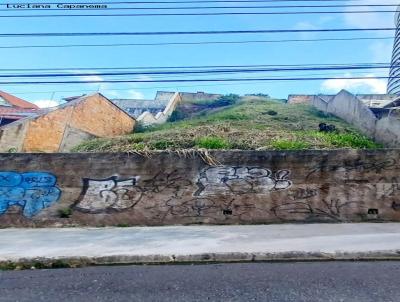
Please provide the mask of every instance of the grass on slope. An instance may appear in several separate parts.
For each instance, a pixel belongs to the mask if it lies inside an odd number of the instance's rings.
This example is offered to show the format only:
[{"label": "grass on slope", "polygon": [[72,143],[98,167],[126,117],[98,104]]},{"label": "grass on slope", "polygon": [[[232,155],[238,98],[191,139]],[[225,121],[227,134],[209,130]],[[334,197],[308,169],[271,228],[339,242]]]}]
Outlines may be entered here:
[{"label": "grass on slope", "polygon": [[[281,102],[255,97],[244,97],[238,103],[220,111],[208,114],[204,113],[200,116],[185,120],[163,124],[145,129],[140,133],[109,139],[96,139],[88,141],[76,147],[73,151],[82,152],[122,152],[151,150],[201,149],[233,149],[262,150],[267,149],[282,150],[348,148],[379,148],[380,146],[364,136],[360,135],[353,127],[341,120],[334,117],[328,117],[309,105],[288,105]],[[319,123],[333,124],[337,127],[338,133],[325,133],[319,132]]]}]

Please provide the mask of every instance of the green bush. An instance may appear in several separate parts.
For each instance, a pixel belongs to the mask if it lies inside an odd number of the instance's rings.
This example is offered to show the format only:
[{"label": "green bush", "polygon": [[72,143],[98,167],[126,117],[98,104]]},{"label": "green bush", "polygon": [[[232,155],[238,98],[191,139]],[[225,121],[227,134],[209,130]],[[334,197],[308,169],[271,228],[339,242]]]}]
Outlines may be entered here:
[{"label": "green bush", "polygon": [[280,139],[278,140],[274,140],[271,144],[272,148],[278,150],[299,150],[308,149],[312,146],[307,142],[295,140],[294,141],[288,140]]},{"label": "green bush", "polygon": [[225,95],[218,98],[213,104],[215,107],[219,107],[233,105],[239,101],[240,97],[239,95],[233,94],[227,94],[229,95]]},{"label": "green bush", "polygon": [[152,149],[163,150],[169,149],[174,147],[175,145],[175,143],[171,141],[165,140],[158,140],[151,143],[151,145]]},{"label": "green bush", "polygon": [[333,133],[327,133],[326,136],[328,137],[331,144],[337,147],[347,147],[352,148],[369,149],[373,149],[382,147],[381,145],[374,142],[368,138],[362,135],[353,133],[345,133],[341,134]]},{"label": "green bush", "polygon": [[208,136],[200,138],[196,141],[196,146],[200,148],[211,149],[228,149],[230,148],[230,144],[224,139],[219,137],[211,136]]},{"label": "green bush", "polygon": [[140,133],[145,132],[147,127],[143,125],[144,124],[140,122],[136,122],[135,127],[134,125],[133,133]]},{"label": "green bush", "polygon": [[175,122],[180,121],[186,118],[187,117],[186,114],[178,109],[176,109],[176,110],[172,112],[172,113],[169,117],[167,121],[170,122]]}]

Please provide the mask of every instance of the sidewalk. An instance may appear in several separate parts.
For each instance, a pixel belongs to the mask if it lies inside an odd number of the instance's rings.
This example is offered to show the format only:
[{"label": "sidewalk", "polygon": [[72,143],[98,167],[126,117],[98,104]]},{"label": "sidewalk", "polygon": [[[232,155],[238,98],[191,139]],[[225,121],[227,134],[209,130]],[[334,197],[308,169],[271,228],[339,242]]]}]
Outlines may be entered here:
[{"label": "sidewalk", "polygon": [[400,259],[400,223],[374,224],[357,224],[260,225],[244,226],[190,226],[111,228],[58,228],[36,229],[0,229],[0,263],[51,263],[57,260],[80,265],[99,264],[199,262],[212,261],[254,261],[301,260],[348,260],[352,259],[369,260]]}]

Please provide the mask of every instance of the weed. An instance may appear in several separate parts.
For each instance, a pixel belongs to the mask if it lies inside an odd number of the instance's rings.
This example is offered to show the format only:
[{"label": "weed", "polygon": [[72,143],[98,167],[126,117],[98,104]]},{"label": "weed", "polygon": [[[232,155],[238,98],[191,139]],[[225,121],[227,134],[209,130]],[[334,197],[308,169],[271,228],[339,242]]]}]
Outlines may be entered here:
[{"label": "weed", "polygon": [[70,208],[65,208],[63,209],[59,209],[58,212],[58,216],[61,218],[70,218],[70,217],[72,214],[72,209]]},{"label": "weed", "polygon": [[196,142],[196,146],[200,148],[209,149],[229,149],[230,145],[225,139],[219,137],[207,136],[208,137],[203,137],[199,138]]},{"label": "weed", "polygon": [[68,268],[72,267],[68,263],[61,260],[56,260],[55,262],[51,263],[51,268]]},{"label": "weed", "polygon": [[[73,151],[88,152],[125,152],[147,150],[175,150],[195,148],[220,149],[240,149],[244,150],[267,149],[303,149],[314,148],[318,149],[347,148],[379,148],[380,145],[360,134],[350,125],[342,120],[319,111],[309,105],[287,105],[277,100],[267,99],[256,96],[247,96],[238,100],[234,97],[227,97],[235,103],[225,107],[218,108],[205,106],[202,111],[194,114],[190,113],[191,118],[147,127],[142,132],[109,139],[96,139],[84,142]],[[337,132],[329,133],[319,133],[318,125],[323,123],[336,126]],[[204,103],[217,101],[215,100],[204,100]]]},{"label": "weed", "polygon": [[310,143],[303,141],[294,141],[282,139],[280,139],[272,141],[271,145],[273,149],[280,150],[299,150],[308,149],[311,147]]},{"label": "weed", "polygon": [[125,223],[119,223],[121,224],[117,224],[116,226],[121,228],[125,228],[131,226],[129,224]]},{"label": "weed", "polygon": [[171,148],[173,148],[175,144],[174,142],[166,140],[159,140],[151,143],[151,145],[152,149],[165,150]]},{"label": "weed", "polygon": [[8,262],[4,263],[1,263],[0,266],[0,270],[15,270],[17,267],[18,266],[14,263]]}]

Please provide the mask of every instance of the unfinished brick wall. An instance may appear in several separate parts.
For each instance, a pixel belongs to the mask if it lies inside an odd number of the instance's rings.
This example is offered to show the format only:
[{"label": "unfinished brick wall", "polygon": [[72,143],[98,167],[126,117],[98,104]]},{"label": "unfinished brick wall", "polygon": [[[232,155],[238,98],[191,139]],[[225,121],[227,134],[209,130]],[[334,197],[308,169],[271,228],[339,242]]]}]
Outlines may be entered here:
[{"label": "unfinished brick wall", "polygon": [[[56,152],[69,150],[75,145],[90,137],[112,137],[132,133],[136,121],[100,94],[96,94],[82,99],[73,101],[55,110],[34,118],[25,119],[18,122],[20,126],[16,128],[13,123],[3,127],[0,131],[0,151],[7,152],[8,149],[15,146],[16,151],[25,152]],[[74,132],[74,138],[72,139],[70,133]],[[19,131],[20,127],[25,131]]]}]

